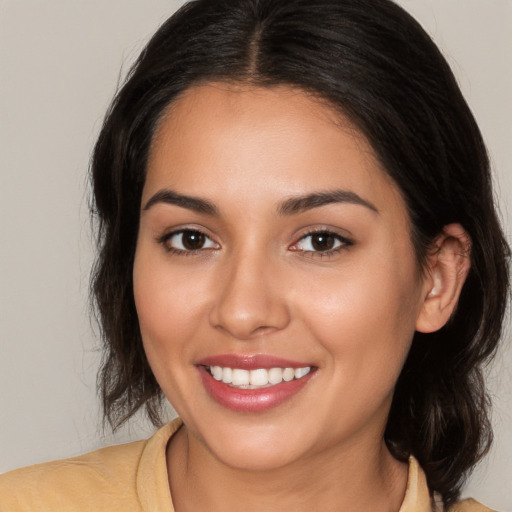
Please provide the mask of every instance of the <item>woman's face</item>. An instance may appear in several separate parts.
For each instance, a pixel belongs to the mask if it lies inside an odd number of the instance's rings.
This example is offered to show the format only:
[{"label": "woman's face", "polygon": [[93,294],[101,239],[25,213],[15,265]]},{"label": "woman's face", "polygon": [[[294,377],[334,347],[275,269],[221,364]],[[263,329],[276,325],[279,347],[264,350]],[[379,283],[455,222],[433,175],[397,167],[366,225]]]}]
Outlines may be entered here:
[{"label": "woman's face", "polygon": [[405,205],[396,187],[381,168],[365,138],[346,119],[303,92],[282,86],[270,89],[213,83],[190,89],[170,107],[153,141],[142,199],[141,219],[134,268],[134,294],[146,353],[160,387],[188,427],[192,439],[220,461],[236,468],[271,469],[327,452],[345,454],[357,447],[358,453],[382,448],[382,438],[396,381],[404,363],[427,289],[414,255]]}]

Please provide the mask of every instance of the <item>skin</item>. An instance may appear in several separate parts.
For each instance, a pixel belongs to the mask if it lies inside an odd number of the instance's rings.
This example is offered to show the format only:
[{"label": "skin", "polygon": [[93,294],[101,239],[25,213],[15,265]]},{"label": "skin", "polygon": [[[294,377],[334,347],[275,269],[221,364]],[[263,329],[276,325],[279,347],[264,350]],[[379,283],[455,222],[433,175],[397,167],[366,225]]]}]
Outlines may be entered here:
[{"label": "skin", "polygon": [[[424,273],[418,266],[411,242],[409,219],[400,191],[381,168],[367,141],[346,119],[303,92],[285,87],[266,89],[240,85],[210,84],[189,89],[171,106],[161,122],[152,144],[142,200],[141,218],[134,268],[134,293],[145,349],[157,381],[185,424],[169,445],[167,456],[171,491],[177,512],[192,510],[239,510],[242,502],[245,511],[294,510],[398,511],[405,493],[408,466],[395,460],[384,445],[383,434],[395,385],[416,329],[427,332],[438,329],[453,312],[468,265],[460,250],[465,234],[457,225],[447,227],[437,240]],[[258,413],[229,410],[212,399],[202,384],[197,365],[200,359],[226,353],[243,355],[266,354],[301,362],[316,369],[306,386],[281,405]],[[282,203],[290,198],[340,189],[360,198],[368,204],[343,201],[283,214]],[[215,215],[157,199],[167,190],[206,201],[216,209]],[[208,237],[200,250],[185,252],[179,229],[199,230]],[[333,233],[336,250],[314,251],[310,230]]]}]

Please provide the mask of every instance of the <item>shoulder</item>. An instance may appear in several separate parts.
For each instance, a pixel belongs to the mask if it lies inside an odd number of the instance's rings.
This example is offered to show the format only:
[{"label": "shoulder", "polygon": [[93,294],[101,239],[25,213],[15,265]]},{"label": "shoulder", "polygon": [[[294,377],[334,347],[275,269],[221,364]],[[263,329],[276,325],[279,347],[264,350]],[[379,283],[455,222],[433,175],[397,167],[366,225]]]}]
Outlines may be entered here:
[{"label": "shoulder", "polygon": [[483,505],[472,499],[465,499],[455,504],[449,508],[448,512],[498,512]]},{"label": "shoulder", "polygon": [[12,512],[50,510],[54,511],[103,510],[120,510],[127,511],[138,510],[136,492],[135,485],[137,468],[146,444],[146,440],[132,443],[104,448],[81,456],[28,467],[12,471],[0,476],[0,510]]},{"label": "shoulder", "polygon": [[428,487],[426,476],[424,472],[415,458],[412,455],[409,459],[409,474],[406,495],[403,503],[400,512],[411,512],[431,510],[438,512],[497,512],[479,503],[472,499],[465,499],[454,504],[446,510],[443,505],[442,498],[438,493],[434,492],[432,497]]},{"label": "shoulder", "polygon": [[0,476],[0,512],[140,512],[144,510],[172,510],[166,463],[166,447],[169,440],[182,425],[181,419],[177,419],[158,430],[149,440],[108,447],[80,456],[32,466],[12,471]]}]

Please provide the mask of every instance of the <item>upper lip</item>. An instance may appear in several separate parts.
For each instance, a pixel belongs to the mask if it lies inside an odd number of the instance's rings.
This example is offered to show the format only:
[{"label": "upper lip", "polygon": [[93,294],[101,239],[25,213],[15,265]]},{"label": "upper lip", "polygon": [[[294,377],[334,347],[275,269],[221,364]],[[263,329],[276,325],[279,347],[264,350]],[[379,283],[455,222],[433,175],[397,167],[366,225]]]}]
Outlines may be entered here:
[{"label": "upper lip", "polygon": [[209,356],[202,359],[196,364],[204,366],[216,366],[250,370],[254,369],[285,368],[301,368],[311,366],[311,364],[286,359],[275,356],[263,354],[244,355],[230,354],[219,354],[221,355]]}]

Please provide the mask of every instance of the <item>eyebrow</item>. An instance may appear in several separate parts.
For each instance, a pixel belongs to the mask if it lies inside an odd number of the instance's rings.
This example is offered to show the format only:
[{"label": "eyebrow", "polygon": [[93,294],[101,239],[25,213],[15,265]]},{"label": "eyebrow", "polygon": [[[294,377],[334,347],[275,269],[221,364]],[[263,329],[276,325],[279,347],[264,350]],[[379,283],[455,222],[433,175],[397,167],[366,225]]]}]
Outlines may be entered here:
[{"label": "eyebrow", "polygon": [[[376,213],[380,213],[373,204],[351,191],[341,190],[318,192],[290,198],[281,203],[278,208],[278,215],[287,216],[304,212],[316,208],[335,203],[348,203],[363,206]],[[162,189],[153,195],[142,209],[146,211],[155,205],[161,203],[174,205],[194,211],[203,214],[214,216],[219,216],[219,210],[213,203],[205,199],[192,196],[184,195],[168,189]]]},{"label": "eyebrow", "polygon": [[329,191],[313,193],[291,198],[286,200],[278,207],[278,214],[285,216],[301,213],[305,211],[335,203],[346,203],[358,205],[365,207],[374,212],[379,214],[379,210],[370,202],[364,199],[354,192],[345,190],[335,190]]},{"label": "eyebrow", "polygon": [[158,203],[171,204],[203,214],[214,216],[218,216],[219,212],[217,208],[214,204],[207,200],[191,196],[183,195],[168,189],[162,189],[153,195],[146,204],[143,209],[145,212]]}]

